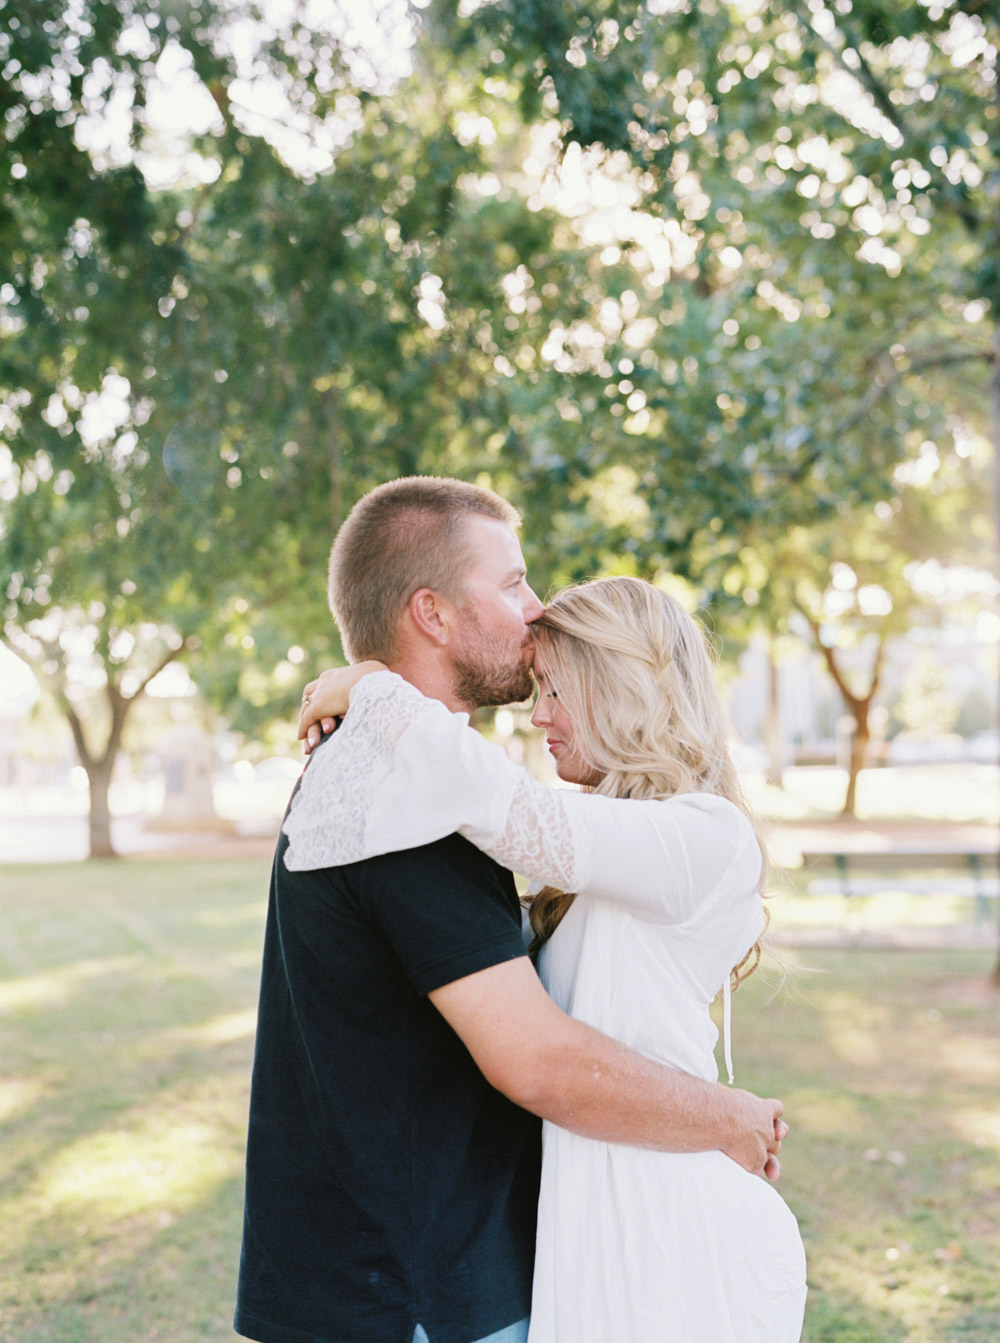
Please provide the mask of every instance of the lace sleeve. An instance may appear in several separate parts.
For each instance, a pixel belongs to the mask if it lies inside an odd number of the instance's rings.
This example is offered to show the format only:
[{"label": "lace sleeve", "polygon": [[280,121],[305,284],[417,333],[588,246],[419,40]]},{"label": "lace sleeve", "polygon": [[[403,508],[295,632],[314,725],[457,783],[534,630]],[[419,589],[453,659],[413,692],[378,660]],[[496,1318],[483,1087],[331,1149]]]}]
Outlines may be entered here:
[{"label": "lace sleeve", "polygon": [[731,901],[736,892],[755,897],[761,855],[749,822],[729,801],[707,795],[683,795],[664,801],[641,801],[586,794],[543,784],[470,726],[467,714],[455,714],[392,672],[370,674],[355,686],[344,725],[312,755],[283,827],[290,841],[284,862],[292,871],[317,869],[420,846],[458,832],[507,867],[541,883],[614,901],[647,918],[679,924]]},{"label": "lace sleeve", "polygon": [[[369,822],[375,798],[391,776],[397,745],[418,713],[432,714],[431,703],[397,676],[380,672],[364,678],[352,691],[351,710],[332,738],[315,750],[308,763],[282,828],[290,841],[284,862],[290,870],[310,870],[352,862],[400,847],[387,843],[376,847]],[[440,837],[427,817],[428,833],[421,843]]]},{"label": "lace sleeve", "polygon": [[469,822],[459,826],[460,833],[503,865],[538,882],[569,891],[578,891],[584,887],[591,864],[592,848],[590,836],[585,828],[574,826],[564,790],[543,784],[522,767],[510,764],[516,774],[509,799],[502,813],[497,808],[486,827]]},{"label": "lace sleeve", "polygon": [[353,688],[349,711],[340,729],[312,756],[283,827],[290,843],[284,861],[291,870],[313,870],[426,844],[458,831],[509,868],[567,889],[578,889],[587,869],[591,850],[589,836],[570,823],[560,791],[542,784],[469,725],[467,714],[454,714],[391,672],[378,672],[364,678]]}]

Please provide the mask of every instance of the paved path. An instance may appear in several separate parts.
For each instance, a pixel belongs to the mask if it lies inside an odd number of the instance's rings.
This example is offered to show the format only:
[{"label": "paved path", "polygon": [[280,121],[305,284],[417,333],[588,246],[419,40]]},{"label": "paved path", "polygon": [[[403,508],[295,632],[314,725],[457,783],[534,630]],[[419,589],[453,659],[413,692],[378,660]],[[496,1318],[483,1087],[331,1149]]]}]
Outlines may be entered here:
[{"label": "paved path", "polygon": [[[768,821],[768,838],[776,861],[797,866],[803,849],[810,851],[838,848],[851,853],[887,853],[915,842],[963,854],[970,847],[984,851],[1000,851],[1000,829],[989,824],[936,822],[923,819],[881,821],[832,818],[803,821]],[[138,812],[114,817],[111,834],[122,857],[255,857],[272,853],[281,815],[257,816],[250,825],[221,822],[216,830],[176,832],[159,829],[152,818]],[[88,840],[86,818],[79,814],[0,815],[0,862],[77,861],[87,856]]]},{"label": "paved path", "polygon": [[[252,828],[237,829],[222,822],[217,829],[179,832],[158,829],[152,819],[139,815],[115,816],[112,822],[112,840],[119,855],[124,858],[168,859],[183,858],[246,858],[269,857],[273,852],[281,818],[256,823]],[[88,823],[82,815],[51,815],[5,816],[0,819],[0,863],[73,862],[86,859],[89,851]]]}]

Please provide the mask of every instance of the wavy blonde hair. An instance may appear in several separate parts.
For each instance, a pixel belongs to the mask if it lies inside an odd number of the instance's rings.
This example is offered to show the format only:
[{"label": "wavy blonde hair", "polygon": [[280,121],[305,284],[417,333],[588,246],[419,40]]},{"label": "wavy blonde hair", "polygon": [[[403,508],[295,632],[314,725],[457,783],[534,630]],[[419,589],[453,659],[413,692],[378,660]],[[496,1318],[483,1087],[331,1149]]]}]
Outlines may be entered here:
[{"label": "wavy blonde hair", "polygon": [[[727,799],[747,815],[760,842],[760,831],[742,792],[729,747],[729,728],[715,681],[714,658],[704,631],[675,598],[650,583],[625,576],[594,580],[559,592],[532,627],[537,649],[574,727],[574,750],[601,781],[586,790],[620,798],[663,799],[686,793],[710,793]],[[567,911],[576,895],[548,887],[526,901],[537,947],[546,941]],[[760,939],[731,973],[734,987],[754,971],[761,959]],[[766,883],[768,868],[766,852],[761,841],[764,858],[760,886]]]}]

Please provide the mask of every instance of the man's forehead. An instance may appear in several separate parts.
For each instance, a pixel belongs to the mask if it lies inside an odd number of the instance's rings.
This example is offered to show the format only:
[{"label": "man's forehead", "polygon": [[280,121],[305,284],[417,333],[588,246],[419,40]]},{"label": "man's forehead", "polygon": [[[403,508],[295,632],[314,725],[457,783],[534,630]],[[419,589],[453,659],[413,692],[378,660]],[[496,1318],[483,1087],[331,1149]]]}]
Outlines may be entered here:
[{"label": "man's forehead", "polygon": [[512,576],[525,572],[525,565],[518,539],[511,527],[503,521],[479,515],[474,515],[466,519],[466,536],[470,544],[474,566],[485,565],[510,571]]}]

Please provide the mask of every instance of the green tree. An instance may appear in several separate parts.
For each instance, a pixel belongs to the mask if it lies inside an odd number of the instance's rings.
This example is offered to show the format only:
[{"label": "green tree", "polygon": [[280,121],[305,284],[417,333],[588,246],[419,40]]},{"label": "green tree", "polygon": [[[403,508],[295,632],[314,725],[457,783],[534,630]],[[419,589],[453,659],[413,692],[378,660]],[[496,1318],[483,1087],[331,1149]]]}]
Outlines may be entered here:
[{"label": "green tree", "polygon": [[[823,524],[893,498],[893,470],[931,441],[942,453],[953,415],[984,423],[993,349],[997,172],[994,19],[972,11],[856,4],[849,15],[782,5],[496,4],[383,9],[385,71],[342,36],[310,29],[305,4],[278,21],[261,5],[41,1],[0,7],[0,483],[5,499],[0,535],[7,637],[63,676],[57,651],[85,633],[115,694],[127,702],[164,657],[183,654],[212,700],[248,728],[292,707],[291,647],[330,656],[321,577],[332,532],[357,495],[397,473],[440,471],[491,482],[523,507],[531,566],[541,586],[611,568],[655,576],[668,565],[712,590],[760,533]],[[172,131],[162,113],[163,88],[183,89],[187,121]],[[111,696],[106,743],[85,748],[98,761],[121,740]]]},{"label": "green tree", "polygon": [[[757,603],[756,613],[773,632],[799,612],[856,722],[846,810],[852,809],[885,642],[928,609],[908,579],[917,557],[947,556],[990,568],[996,541],[988,522],[990,462],[980,454],[959,506],[906,488],[910,462],[955,461],[954,441],[1000,429],[1000,114],[995,93],[1000,17],[993,6],[882,3],[745,4],[596,0],[553,7],[500,0],[473,13],[468,36],[516,89],[525,119],[551,119],[555,157],[565,167],[583,159],[620,191],[616,236],[607,239],[632,277],[612,284],[604,395],[619,415],[620,448],[645,512],[633,519],[631,540],[647,569],[669,564],[713,594]],[[872,677],[858,686],[845,675],[836,645],[852,637],[872,645]],[[838,596],[830,574],[855,574],[853,611],[842,599],[835,625],[825,615]]]},{"label": "green tree", "polygon": [[222,65],[195,11],[183,7],[164,15],[158,6],[60,5],[0,6],[3,130],[0,145],[0,459],[4,506],[0,548],[4,572],[4,635],[51,689],[69,724],[91,788],[91,852],[98,857],[112,854],[106,792],[131,709],[159,668],[197,645],[196,633],[234,570],[234,558],[213,542],[211,505],[220,503],[225,481],[211,464],[192,489],[178,490],[162,467],[162,444],[152,427],[174,359],[162,316],[186,251],[175,222],[179,202],[173,194],[151,190],[140,166],[147,139],[147,95],[169,48],[188,51],[208,76]]},{"label": "green tree", "polygon": [[593,0],[558,6],[502,0],[478,7],[468,22],[469,39],[517,91],[525,120],[551,120],[563,166],[584,159],[621,193],[613,245],[633,270],[632,284],[616,286],[627,368],[609,359],[606,396],[618,404],[623,438],[652,518],[643,544],[660,543],[681,563],[697,539],[739,538],[758,516],[774,529],[834,514],[838,506],[872,503],[893,493],[893,469],[926,439],[946,443],[950,412],[985,427],[998,410],[1000,271],[1000,119],[995,90],[1000,24],[994,6],[857,1],[853,4],[711,3]]},{"label": "green tree", "polygon": [[[991,539],[986,445],[959,434],[943,458],[928,440],[923,453],[897,467],[894,494],[865,509],[857,507],[843,518],[790,528],[776,537],[762,528],[743,548],[738,560],[719,572],[718,588],[749,623],[769,632],[801,633],[821,657],[853,721],[844,815],[854,815],[858,774],[865,765],[871,737],[871,712],[881,688],[886,654],[891,641],[915,629],[963,619],[967,624],[988,595],[982,582],[974,582],[964,591],[948,578],[992,581],[983,564]],[[867,671],[849,671],[844,662],[854,649],[867,657]]]},{"label": "green tree", "polygon": [[[538,211],[488,175],[486,123],[514,142],[524,133],[508,103],[451,78],[448,53],[426,41],[413,76],[379,82],[359,51],[304,26],[298,13],[278,32],[252,6],[131,4],[0,5],[3,129],[0,154],[0,473],[5,637],[50,684],[70,724],[92,787],[92,852],[110,853],[106,789],[132,704],[159,667],[182,654],[213,701],[251,730],[297,695],[285,656],[292,642],[311,651],[330,642],[321,579],[332,534],[352,500],[382,479],[411,472],[486,473],[503,458],[544,474],[542,462],[519,434],[523,402],[542,402],[537,370],[554,313],[582,314],[594,285],[584,254],[552,211]],[[184,92],[188,121],[173,143],[155,109],[166,88]],[[269,94],[277,117],[262,121],[253,104]],[[103,706],[86,692],[84,663]]]}]

